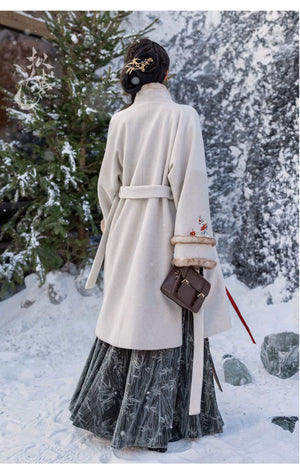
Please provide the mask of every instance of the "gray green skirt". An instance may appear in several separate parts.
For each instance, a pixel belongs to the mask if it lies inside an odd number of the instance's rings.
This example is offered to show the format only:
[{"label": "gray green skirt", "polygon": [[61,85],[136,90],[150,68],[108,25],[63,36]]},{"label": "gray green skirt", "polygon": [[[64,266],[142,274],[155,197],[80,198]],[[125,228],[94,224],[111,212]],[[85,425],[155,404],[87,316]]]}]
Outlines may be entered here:
[{"label": "gray green skirt", "polygon": [[217,405],[211,361],[211,356],[208,337],[204,342],[204,374],[200,414],[188,415],[192,369],[193,349],[193,315],[191,311],[182,308],[183,345],[175,348],[152,350],[135,350],[116,347],[105,342],[96,337],[69,405],[70,419],[74,426],[87,430],[102,438],[111,440],[111,447],[118,449],[134,446],[156,448],[166,448],[169,442],[184,439],[198,438],[205,435],[223,432],[224,423]]}]

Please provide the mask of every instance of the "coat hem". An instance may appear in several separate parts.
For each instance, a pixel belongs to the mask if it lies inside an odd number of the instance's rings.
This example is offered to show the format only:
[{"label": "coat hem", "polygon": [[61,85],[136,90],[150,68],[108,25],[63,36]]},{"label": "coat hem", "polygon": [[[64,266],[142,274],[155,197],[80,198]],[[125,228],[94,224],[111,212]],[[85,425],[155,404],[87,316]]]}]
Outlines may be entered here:
[{"label": "coat hem", "polygon": [[162,346],[156,347],[152,346],[151,348],[132,347],[128,347],[128,344],[114,343],[110,342],[106,337],[104,337],[99,333],[97,333],[97,329],[96,328],[95,333],[96,337],[102,341],[112,346],[124,349],[131,350],[142,350],[140,351],[160,350],[176,348],[181,347],[183,343],[183,339],[181,337],[181,343],[179,344],[172,345],[168,344],[167,346],[161,347]]}]

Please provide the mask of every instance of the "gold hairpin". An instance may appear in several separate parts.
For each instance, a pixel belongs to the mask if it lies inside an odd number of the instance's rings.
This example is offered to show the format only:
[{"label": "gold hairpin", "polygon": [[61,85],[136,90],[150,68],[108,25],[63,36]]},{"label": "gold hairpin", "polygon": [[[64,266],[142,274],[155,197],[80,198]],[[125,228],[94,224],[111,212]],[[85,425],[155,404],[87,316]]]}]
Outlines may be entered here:
[{"label": "gold hairpin", "polygon": [[145,71],[145,66],[146,66],[151,62],[153,61],[153,58],[150,57],[139,62],[140,59],[135,57],[135,58],[132,59],[132,61],[126,64],[125,68],[128,68],[126,72],[127,73],[131,74],[132,71],[136,69],[140,69],[143,71]]}]

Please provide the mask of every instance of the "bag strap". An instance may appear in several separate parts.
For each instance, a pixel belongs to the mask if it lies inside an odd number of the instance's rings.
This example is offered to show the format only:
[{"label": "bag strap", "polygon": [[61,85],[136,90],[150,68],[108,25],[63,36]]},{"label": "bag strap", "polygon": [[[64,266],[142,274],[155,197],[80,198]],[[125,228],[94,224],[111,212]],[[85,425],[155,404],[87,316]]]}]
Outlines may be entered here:
[{"label": "bag strap", "polygon": [[183,266],[185,267],[180,267],[181,275],[184,278],[186,278],[189,272],[190,268],[189,266]]},{"label": "bag strap", "polygon": [[217,375],[213,361],[211,354],[210,353],[211,363],[212,367],[213,375],[218,386],[219,390],[223,392],[219,379]]},{"label": "bag strap", "polygon": [[173,269],[174,272],[177,276],[175,280],[174,281],[172,289],[172,295],[174,295],[176,293],[179,286],[181,282],[181,274],[180,270],[177,270],[174,266]]}]

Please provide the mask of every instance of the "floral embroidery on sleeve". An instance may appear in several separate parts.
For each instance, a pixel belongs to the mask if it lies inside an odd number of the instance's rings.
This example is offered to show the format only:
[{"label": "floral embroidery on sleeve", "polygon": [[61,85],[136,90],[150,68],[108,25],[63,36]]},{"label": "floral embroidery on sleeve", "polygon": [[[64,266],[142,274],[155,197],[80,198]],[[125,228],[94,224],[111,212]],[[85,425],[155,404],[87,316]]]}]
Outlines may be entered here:
[{"label": "floral embroidery on sleeve", "polygon": [[193,228],[190,232],[190,235],[195,236],[205,235],[206,236],[208,234],[207,229],[207,223],[204,219],[203,217],[199,216],[198,220],[199,230],[199,234],[196,234],[196,232]]}]

